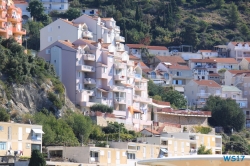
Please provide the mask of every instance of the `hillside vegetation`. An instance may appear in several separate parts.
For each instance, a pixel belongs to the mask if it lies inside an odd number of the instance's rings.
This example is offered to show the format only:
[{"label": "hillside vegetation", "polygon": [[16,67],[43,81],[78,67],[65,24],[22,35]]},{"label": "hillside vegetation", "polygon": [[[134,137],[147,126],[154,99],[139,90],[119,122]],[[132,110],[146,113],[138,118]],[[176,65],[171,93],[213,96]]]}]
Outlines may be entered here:
[{"label": "hillside vegetation", "polygon": [[74,0],[71,2],[71,7],[78,8],[101,8],[105,17],[113,17],[121,28],[123,37],[126,37],[126,43],[141,43],[154,45],[175,46],[183,44],[191,45],[196,49],[211,49],[214,45],[221,44],[226,44],[230,41],[246,41],[250,39],[250,32],[248,27],[250,22],[248,18],[250,14],[249,4],[248,0],[168,0]]}]

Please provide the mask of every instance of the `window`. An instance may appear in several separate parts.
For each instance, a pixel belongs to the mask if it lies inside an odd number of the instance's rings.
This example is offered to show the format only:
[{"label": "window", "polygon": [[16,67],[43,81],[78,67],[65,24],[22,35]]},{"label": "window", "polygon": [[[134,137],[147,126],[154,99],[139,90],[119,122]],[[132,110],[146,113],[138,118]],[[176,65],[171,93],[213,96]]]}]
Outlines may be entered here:
[{"label": "window", "polygon": [[151,78],[155,79],[156,77],[156,73],[155,72],[151,72]]},{"label": "window", "polygon": [[120,160],[120,151],[117,151],[116,154],[116,160]]},{"label": "window", "polygon": [[28,143],[26,143],[26,149],[30,149],[30,144]]},{"label": "window", "polygon": [[48,28],[48,32],[51,32],[52,31],[52,27],[49,26]]},{"label": "window", "polygon": [[236,95],[233,95],[232,98],[235,99],[236,97]]},{"label": "window", "polygon": [[48,38],[48,42],[52,42],[52,36],[49,36]]},{"label": "window", "polygon": [[164,74],[164,78],[168,80],[169,79],[169,75],[170,74],[166,73]]},{"label": "window", "polygon": [[46,54],[50,54],[51,49],[50,51],[50,49],[46,49]]},{"label": "window", "polygon": [[127,159],[135,159],[135,154],[133,153],[127,153]]},{"label": "window", "polygon": [[58,26],[58,29],[60,29],[60,26]]},{"label": "window", "polygon": [[108,159],[112,158],[111,157],[111,153],[112,152],[108,151]]},{"label": "window", "polygon": [[11,140],[12,132],[12,131],[11,127],[8,127],[8,140]]},{"label": "window", "polygon": [[151,146],[151,158],[154,158],[154,150]]},{"label": "window", "polygon": [[177,76],[181,76],[181,72],[177,72]]},{"label": "window", "polygon": [[80,79],[81,75],[81,72],[78,72],[78,76]]},{"label": "window", "polygon": [[145,159],[146,155],[146,147],[143,147],[143,156]]},{"label": "window", "polygon": [[56,60],[54,60],[54,63],[56,63]]},{"label": "window", "polygon": [[64,4],[61,4],[61,9],[64,9]]},{"label": "window", "polygon": [[248,95],[248,91],[244,91],[244,95]]},{"label": "window", "polygon": [[140,146],[137,146],[137,150],[140,150]]},{"label": "window", "polygon": [[106,73],[107,73],[107,67],[103,67],[103,72]]},{"label": "window", "polygon": [[6,142],[0,142],[0,150],[6,150]]},{"label": "window", "polygon": [[2,126],[0,126],[0,131],[3,131],[4,127]]}]

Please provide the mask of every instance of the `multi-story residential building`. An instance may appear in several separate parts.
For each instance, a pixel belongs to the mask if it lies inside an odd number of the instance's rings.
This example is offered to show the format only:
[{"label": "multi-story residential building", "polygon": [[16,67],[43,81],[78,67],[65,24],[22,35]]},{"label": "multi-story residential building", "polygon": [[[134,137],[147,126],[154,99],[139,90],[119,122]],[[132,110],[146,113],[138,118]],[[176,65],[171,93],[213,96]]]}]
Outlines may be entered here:
[{"label": "multi-story residential building", "polygon": [[[92,39],[93,37],[93,33],[88,30],[88,26],[85,24],[75,24],[65,19],[57,19],[57,20],[48,25],[40,30],[40,50],[42,50],[52,44],[58,40],[68,40],[72,42],[76,41],[76,40],[81,38],[86,39]],[[69,33],[64,33],[68,31]]]},{"label": "multi-story residential building", "polygon": [[242,58],[246,57],[250,57],[250,48],[249,46],[250,42],[230,42],[227,46],[230,51],[230,57],[235,58],[239,63],[242,59]]},{"label": "multi-story residential building", "polygon": [[149,54],[163,56],[169,56],[169,51],[167,47],[161,46],[146,46],[142,44],[126,44],[125,46],[125,50],[130,54],[139,58],[142,59],[143,54],[142,49],[145,48],[148,50]]},{"label": "multi-story residential building", "polygon": [[200,146],[202,145],[206,146],[206,149],[211,149],[213,155],[214,154],[222,154],[222,136],[205,134],[182,132],[184,133],[171,133],[163,134],[162,133],[160,137],[143,137],[137,138],[137,142],[144,142],[150,145],[154,144],[155,145],[161,146],[163,145],[167,146],[168,154],[166,157],[176,156],[191,155],[197,155],[197,151]]},{"label": "multi-story residential building", "polygon": [[4,161],[5,161],[6,157],[13,156],[18,156],[20,155],[24,156],[31,157],[32,150],[36,149],[42,151],[42,134],[44,134],[42,130],[42,126],[41,125],[37,125],[23,124],[18,123],[0,122],[0,163]]},{"label": "multi-story residential building", "polygon": [[24,0],[13,0],[14,3],[16,7],[20,8],[22,11],[22,23],[26,23],[27,22],[29,18],[31,18],[30,12],[28,11],[27,10],[28,6],[28,2],[27,2]]},{"label": "multi-story residential building", "polygon": [[182,93],[184,92],[184,90],[183,86],[187,84],[192,78],[192,72],[188,66],[186,65],[180,65],[177,63],[162,62],[158,64],[154,70],[148,72],[148,78],[152,80],[155,84],[157,84],[165,86],[174,86],[176,90]]},{"label": "multi-story residential building", "polygon": [[[247,98],[249,102],[250,98],[250,88],[249,90],[250,82],[250,70],[227,70],[225,73],[225,85],[231,86],[235,86],[236,87],[242,91],[243,98]],[[246,117],[246,127],[250,128],[250,109],[248,104],[246,108],[244,104],[244,107],[242,106],[244,113],[245,111]]]},{"label": "multi-story residential building", "polygon": [[41,1],[43,4],[44,10],[46,14],[48,14],[52,11],[65,12],[67,9],[68,11],[69,5],[68,0],[41,0]]},{"label": "multi-story residential building", "polygon": [[239,69],[242,70],[250,70],[250,58],[242,58],[242,60],[239,64]]},{"label": "multi-story residential building", "polygon": [[177,110],[170,108],[162,108],[155,111],[154,112],[154,125],[156,122],[154,129],[160,133],[165,132],[169,133],[178,132],[182,132],[185,127],[187,131],[192,131],[194,126],[198,126],[196,125],[199,124],[203,126],[208,126],[208,118],[212,116],[210,111],[201,111],[181,110]]},{"label": "multi-story residential building", "polygon": [[210,58],[212,59],[216,62],[216,66],[217,72],[218,74],[218,71],[222,69],[233,70],[238,70],[239,68],[239,66],[238,62],[234,59],[236,58]]},{"label": "multi-story residential building", "polygon": [[13,1],[11,0],[10,1],[2,0],[1,3],[0,14],[1,12],[0,25],[1,23],[0,32],[0,36],[3,38],[8,38],[13,37],[18,43],[22,44],[22,35],[24,35],[26,34],[26,30],[22,28],[22,10],[19,8],[15,7],[15,5]]},{"label": "multi-story residential building", "polygon": [[82,10],[82,14],[85,14],[91,16],[98,16],[100,13],[100,9],[93,9],[87,8],[89,9],[84,9]]},{"label": "multi-story residential building", "polygon": [[189,62],[189,66],[193,72],[193,78],[196,80],[213,80],[218,83],[220,83],[222,82],[221,77],[218,73],[220,69],[237,69],[239,68],[239,64],[237,62],[234,58],[208,58],[206,59],[190,59]]},{"label": "multi-story residential building", "polygon": [[173,64],[186,65],[187,65],[187,64],[181,56],[155,56],[150,60],[149,65],[151,66],[148,66],[152,69],[153,69],[157,66],[158,66],[159,63],[164,62]]},{"label": "multi-story residential building", "polygon": [[218,57],[218,52],[214,50],[198,50],[198,52],[196,52],[201,54],[203,58],[207,58],[210,57],[210,58],[214,57]]},{"label": "multi-story residential building", "polygon": [[248,107],[248,100],[247,98],[243,98],[243,95],[241,90],[234,86],[223,85],[221,86],[222,88],[222,92],[221,97],[227,99],[225,98],[230,98],[236,101],[236,103],[238,103],[241,109],[242,107],[243,111],[245,109]]},{"label": "multi-story residential building", "polygon": [[221,96],[222,89],[220,85],[214,81],[212,80],[191,80],[191,81],[187,83],[184,89],[185,91],[184,93],[187,98],[189,104],[198,108],[201,108],[206,105],[205,104],[207,100],[210,95],[219,96]]}]

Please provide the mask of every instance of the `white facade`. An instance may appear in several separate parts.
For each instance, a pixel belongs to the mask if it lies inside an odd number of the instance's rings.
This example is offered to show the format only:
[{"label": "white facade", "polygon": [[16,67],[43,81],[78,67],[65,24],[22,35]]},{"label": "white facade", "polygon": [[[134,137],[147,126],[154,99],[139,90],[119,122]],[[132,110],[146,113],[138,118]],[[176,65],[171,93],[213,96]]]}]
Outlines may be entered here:
[{"label": "white facade", "polygon": [[249,45],[250,43],[248,42],[230,42],[227,47],[228,47],[228,48],[230,51],[230,57],[235,58],[239,63],[242,59],[242,58],[246,57],[250,57],[250,49]]},{"label": "white facade", "polygon": [[24,23],[30,18],[31,18],[30,12],[28,10],[27,12],[28,3],[24,1],[15,1],[17,2],[14,1],[16,7],[20,8],[22,11],[22,15],[23,23]]},{"label": "white facade", "polygon": [[99,12],[99,10],[97,9],[82,9],[82,14],[85,14],[91,16],[98,16]]},{"label": "white facade", "polygon": [[218,57],[218,52],[213,50],[199,50],[197,53],[203,54],[202,55],[203,58],[209,58],[207,57],[214,58]]},{"label": "white facade", "polygon": [[184,60],[197,59],[202,59],[202,57],[201,53],[197,53],[185,52],[178,52],[178,55],[182,57]]},{"label": "white facade", "polygon": [[68,0],[41,0],[41,1],[43,4],[45,10],[45,14],[46,12],[47,14],[54,10],[58,11],[59,12],[66,12],[64,11],[68,10],[69,6]]}]

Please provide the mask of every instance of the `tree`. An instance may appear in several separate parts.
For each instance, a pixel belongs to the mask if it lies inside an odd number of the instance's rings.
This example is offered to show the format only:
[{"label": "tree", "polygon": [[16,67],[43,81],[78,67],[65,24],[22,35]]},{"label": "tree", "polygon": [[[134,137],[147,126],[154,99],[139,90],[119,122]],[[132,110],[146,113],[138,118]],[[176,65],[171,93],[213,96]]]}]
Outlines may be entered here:
[{"label": "tree", "polygon": [[233,2],[230,6],[230,8],[228,14],[229,25],[233,28],[236,28],[238,23],[239,23],[240,19],[238,9],[237,7]]},{"label": "tree", "polygon": [[90,107],[90,110],[95,112],[98,111],[99,111],[103,113],[112,113],[113,112],[113,108],[103,104],[94,104],[94,105]]},{"label": "tree", "polygon": [[33,150],[32,153],[29,164],[28,166],[46,166],[46,162],[42,154],[39,150]]},{"label": "tree", "polygon": [[220,9],[225,3],[225,1],[223,0],[215,0],[216,7]]},{"label": "tree", "polygon": [[169,90],[168,92],[164,94],[162,98],[164,100],[162,101],[167,101],[171,103],[171,105],[172,105],[180,109],[181,108],[186,108],[187,104],[187,102],[182,94],[175,90]]},{"label": "tree", "polygon": [[77,18],[81,16],[81,11],[79,9],[75,8],[70,8],[64,13],[64,17],[71,21],[72,20]]},{"label": "tree", "polygon": [[227,99],[223,99],[217,96],[210,96],[207,101],[205,107],[204,106],[203,110],[208,110],[212,112],[212,116],[209,120],[210,125],[215,126],[222,126],[226,132],[226,130],[236,129],[234,130],[239,131],[240,131],[244,128],[245,122],[245,115],[242,110],[236,102],[235,100],[229,98]]},{"label": "tree", "polygon": [[29,4],[28,9],[27,7],[27,11],[28,11],[32,14],[30,15],[36,19],[39,19],[43,14],[44,13],[44,9],[43,5],[40,1],[36,0],[32,0]]},{"label": "tree", "polygon": [[188,25],[185,27],[185,31],[183,33],[183,39],[185,44],[192,45],[194,47],[196,47],[199,41],[198,39],[197,32],[196,34],[194,27],[192,25]]},{"label": "tree", "polygon": [[139,21],[140,19],[141,21],[142,16],[142,12],[140,7],[138,4],[136,7],[135,20]]},{"label": "tree", "polygon": [[207,148],[203,145],[200,145],[199,149],[198,147],[198,152],[196,152],[200,155],[201,154],[212,154],[212,153],[211,149],[205,149]]},{"label": "tree", "polygon": [[6,110],[7,109],[5,109],[2,107],[0,107],[0,121],[7,122],[10,120],[10,117]]}]

